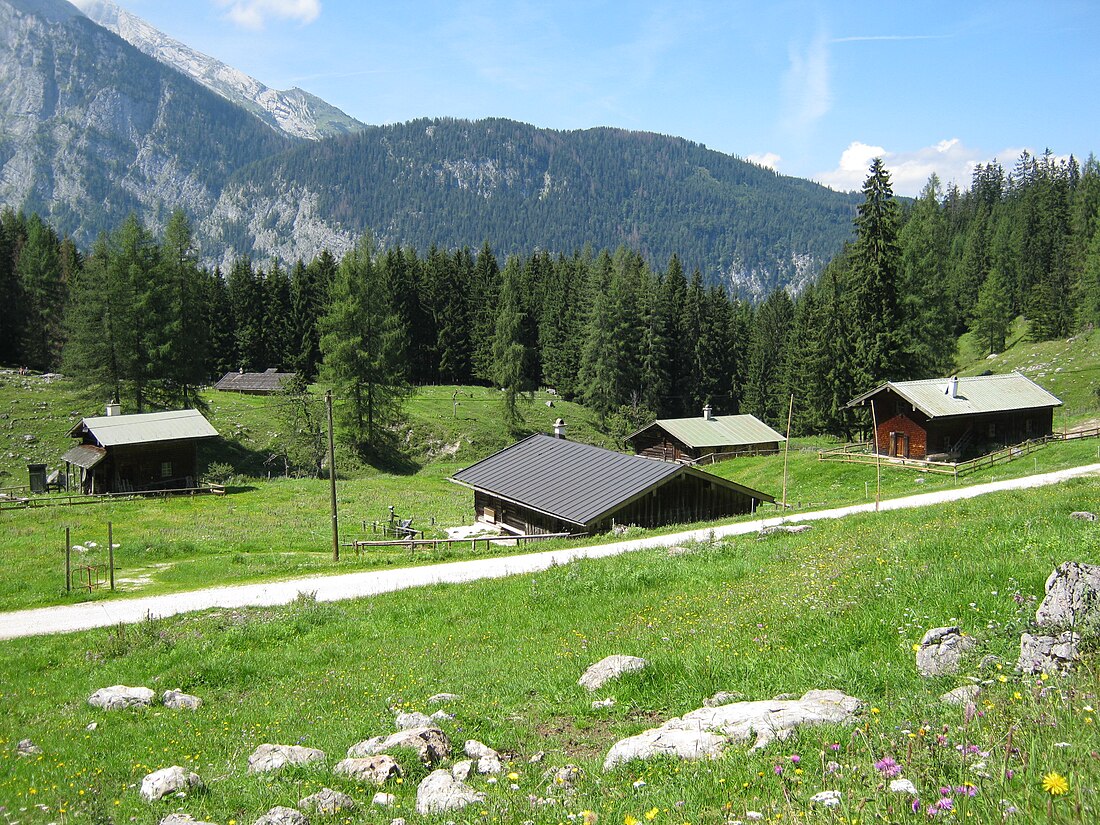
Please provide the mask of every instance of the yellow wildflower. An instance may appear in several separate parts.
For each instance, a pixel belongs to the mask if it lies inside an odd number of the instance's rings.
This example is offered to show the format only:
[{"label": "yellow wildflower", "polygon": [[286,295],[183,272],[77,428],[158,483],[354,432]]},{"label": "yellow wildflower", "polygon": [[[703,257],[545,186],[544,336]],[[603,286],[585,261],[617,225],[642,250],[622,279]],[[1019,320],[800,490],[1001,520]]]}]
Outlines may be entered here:
[{"label": "yellow wildflower", "polygon": [[1069,788],[1068,781],[1065,776],[1057,772],[1050,772],[1043,777],[1042,782],[1043,790],[1054,797],[1063,795],[1069,792]]}]

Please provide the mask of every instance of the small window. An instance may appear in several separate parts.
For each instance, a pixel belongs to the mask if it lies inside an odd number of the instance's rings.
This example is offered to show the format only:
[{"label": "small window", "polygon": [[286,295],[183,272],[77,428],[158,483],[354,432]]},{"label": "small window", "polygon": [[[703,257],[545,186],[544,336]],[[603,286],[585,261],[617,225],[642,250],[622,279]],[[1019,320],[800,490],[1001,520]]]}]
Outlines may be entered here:
[{"label": "small window", "polygon": [[172,477],[172,463],[167,461],[161,463],[160,470],[160,474],[162,479],[166,479]]}]

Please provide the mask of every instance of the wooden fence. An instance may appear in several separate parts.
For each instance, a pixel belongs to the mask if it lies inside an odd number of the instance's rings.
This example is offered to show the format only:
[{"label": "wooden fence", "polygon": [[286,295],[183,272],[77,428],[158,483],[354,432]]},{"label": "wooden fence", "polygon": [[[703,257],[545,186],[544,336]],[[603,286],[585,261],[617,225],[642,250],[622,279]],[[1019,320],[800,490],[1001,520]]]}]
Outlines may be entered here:
[{"label": "wooden fence", "polygon": [[818,456],[819,461],[841,461],[849,463],[878,464],[888,467],[951,475],[956,479],[971,472],[1026,456],[1046,446],[1050,443],[1100,437],[1100,426],[1088,429],[1051,434],[1005,447],[992,453],[962,462],[940,462],[892,457],[887,455],[877,455],[871,450],[872,441],[857,442],[819,451]]},{"label": "wooden fence", "polygon": [[488,551],[492,543],[513,543],[518,546],[523,546],[532,541],[541,541],[560,538],[573,539],[586,537],[588,533],[547,533],[537,534],[482,536],[454,539],[449,538],[429,539],[398,538],[379,540],[356,540],[342,545],[353,548],[356,554],[373,548],[390,547],[405,548],[411,552],[418,547],[430,546],[434,552],[440,545],[447,546],[458,544],[469,545],[472,551],[476,553],[479,542],[485,542],[485,551]]},{"label": "wooden fence", "polygon": [[33,496],[0,497],[0,511],[36,507],[69,506],[79,504],[87,504],[127,498],[154,497],[204,494],[225,495],[225,487],[219,483],[196,487],[115,493],[88,494],[82,493],[57,493]]}]

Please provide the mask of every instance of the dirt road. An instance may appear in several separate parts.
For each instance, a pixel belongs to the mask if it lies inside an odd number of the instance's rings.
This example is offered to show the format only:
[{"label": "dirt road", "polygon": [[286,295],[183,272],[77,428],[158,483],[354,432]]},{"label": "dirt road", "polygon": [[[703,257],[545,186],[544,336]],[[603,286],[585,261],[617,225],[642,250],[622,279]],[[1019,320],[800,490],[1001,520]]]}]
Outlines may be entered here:
[{"label": "dirt road", "polygon": [[[758,532],[765,527],[816,521],[875,511],[874,502],[826,510],[799,513],[717,527],[595,546],[530,553],[516,556],[454,562],[419,567],[312,577],[278,582],[221,587],[157,596],[117,599],[4,613],[0,614],[0,639],[68,632],[127,623],[215,607],[232,608],[283,604],[294,600],[300,593],[313,593],[320,602],[351,599],[439,583],[454,583],[532,573],[583,558],[599,558],[655,547],[669,546],[712,536],[721,537]],[[1068,479],[1100,473],[1100,463],[1055,472],[892,499],[881,502],[881,511],[913,508],[966,499],[998,491],[1030,488],[1059,483]]]}]

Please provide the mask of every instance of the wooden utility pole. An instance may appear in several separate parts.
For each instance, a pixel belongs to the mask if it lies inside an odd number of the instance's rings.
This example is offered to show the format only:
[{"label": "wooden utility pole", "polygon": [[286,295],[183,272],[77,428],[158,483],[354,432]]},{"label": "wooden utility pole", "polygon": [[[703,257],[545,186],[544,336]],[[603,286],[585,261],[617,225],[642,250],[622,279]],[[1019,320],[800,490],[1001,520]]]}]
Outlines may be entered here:
[{"label": "wooden utility pole", "polygon": [[330,483],[333,559],[334,563],[339,561],[339,542],[336,487],[336,474],[334,456],[333,411],[331,390],[327,390],[325,396],[328,427],[328,456]]},{"label": "wooden utility pole", "polygon": [[115,591],[114,561],[113,558],[114,543],[113,545],[113,529],[112,522],[109,521],[107,525],[108,529],[109,570],[110,580],[110,587],[111,591]]},{"label": "wooden utility pole", "polygon": [[873,425],[872,442],[876,457],[876,492],[875,507],[876,513],[879,509],[881,490],[881,455],[878,444],[877,421],[874,400],[870,401]]},{"label": "wooden utility pole", "polygon": [[66,593],[71,591],[71,549],[70,527],[65,527],[65,573]]},{"label": "wooden utility pole", "polygon": [[787,502],[787,477],[788,459],[793,413],[794,395],[792,394],[790,400],[789,414],[784,453],[783,481],[782,498],[782,505],[785,509]]}]

